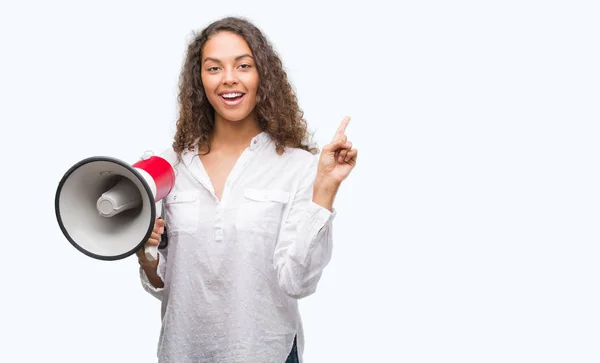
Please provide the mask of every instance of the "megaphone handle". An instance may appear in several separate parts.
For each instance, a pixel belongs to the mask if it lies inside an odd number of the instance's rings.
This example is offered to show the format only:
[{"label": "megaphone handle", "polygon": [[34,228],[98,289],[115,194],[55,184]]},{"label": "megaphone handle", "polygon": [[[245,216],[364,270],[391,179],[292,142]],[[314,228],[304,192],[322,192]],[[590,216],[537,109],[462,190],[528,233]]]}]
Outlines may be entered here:
[{"label": "megaphone handle", "polygon": [[157,258],[157,254],[158,246],[146,246],[145,249],[145,254],[146,258],[150,261],[155,261]]},{"label": "megaphone handle", "polygon": [[[158,258],[157,256],[158,246],[145,246],[145,250],[144,251],[146,258],[150,261],[154,261]],[[157,219],[162,219],[162,201],[157,203],[156,204],[156,210],[158,217]],[[162,237],[161,240],[162,242]]]}]

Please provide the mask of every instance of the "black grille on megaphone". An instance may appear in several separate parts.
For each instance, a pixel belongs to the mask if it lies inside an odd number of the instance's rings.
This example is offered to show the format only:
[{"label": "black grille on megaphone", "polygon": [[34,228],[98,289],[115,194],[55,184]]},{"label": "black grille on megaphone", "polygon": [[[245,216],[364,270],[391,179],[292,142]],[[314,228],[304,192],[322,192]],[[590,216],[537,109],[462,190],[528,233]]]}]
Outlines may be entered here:
[{"label": "black grille on megaphone", "polygon": [[130,165],[114,157],[96,156],[79,161],[66,172],[60,181],[55,195],[55,212],[60,229],[69,242],[78,250],[90,257],[102,260],[116,260],[128,257],[141,248],[151,235],[157,216],[156,203],[170,192],[175,182],[174,173],[170,164],[164,159],[154,156],[146,157],[134,165]]}]

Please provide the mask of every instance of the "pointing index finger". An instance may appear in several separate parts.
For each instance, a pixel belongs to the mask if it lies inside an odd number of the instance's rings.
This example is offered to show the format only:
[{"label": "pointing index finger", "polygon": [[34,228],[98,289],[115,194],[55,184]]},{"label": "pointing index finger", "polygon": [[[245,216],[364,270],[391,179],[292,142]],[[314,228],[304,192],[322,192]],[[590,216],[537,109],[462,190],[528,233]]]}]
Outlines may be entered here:
[{"label": "pointing index finger", "polygon": [[350,120],[350,116],[346,116],[342,121],[334,137],[334,141],[335,140],[342,137],[344,134]]}]

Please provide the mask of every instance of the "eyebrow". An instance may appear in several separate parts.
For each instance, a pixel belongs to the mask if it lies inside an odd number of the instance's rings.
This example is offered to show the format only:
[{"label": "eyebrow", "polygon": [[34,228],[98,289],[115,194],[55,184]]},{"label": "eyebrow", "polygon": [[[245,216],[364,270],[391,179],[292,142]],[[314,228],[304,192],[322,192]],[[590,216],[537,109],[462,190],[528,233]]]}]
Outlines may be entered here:
[{"label": "eyebrow", "polygon": [[[235,58],[235,61],[237,61],[243,58],[247,57],[253,59],[253,58],[251,55],[247,54],[242,54],[244,55],[240,55]],[[215,58],[208,57],[203,61],[205,62],[209,61],[213,61],[218,63],[222,63],[221,62],[220,60]]]}]

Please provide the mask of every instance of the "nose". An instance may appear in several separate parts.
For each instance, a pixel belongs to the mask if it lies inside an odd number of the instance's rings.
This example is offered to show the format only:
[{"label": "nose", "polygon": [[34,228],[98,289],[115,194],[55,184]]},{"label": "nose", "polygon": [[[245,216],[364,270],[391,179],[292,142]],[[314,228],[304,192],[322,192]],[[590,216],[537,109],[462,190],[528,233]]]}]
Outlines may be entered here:
[{"label": "nose", "polygon": [[227,68],[223,74],[223,76],[222,83],[225,85],[232,85],[237,84],[237,79],[234,71],[230,68]]}]

